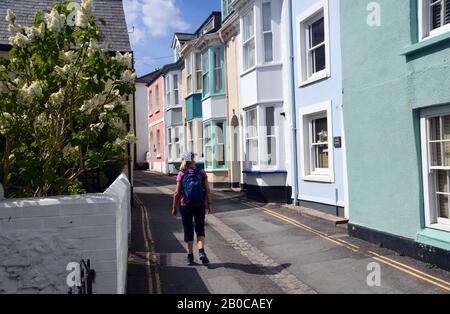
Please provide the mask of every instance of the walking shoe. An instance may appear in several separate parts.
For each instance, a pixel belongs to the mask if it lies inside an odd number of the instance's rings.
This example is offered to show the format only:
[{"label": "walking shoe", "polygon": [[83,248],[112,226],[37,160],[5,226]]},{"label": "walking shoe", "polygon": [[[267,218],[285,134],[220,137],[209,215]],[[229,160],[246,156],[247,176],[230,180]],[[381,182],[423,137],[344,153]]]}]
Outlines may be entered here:
[{"label": "walking shoe", "polygon": [[187,262],[188,266],[192,266],[195,265],[194,259],[194,255],[192,254],[188,254],[187,258]]},{"label": "walking shoe", "polygon": [[207,254],[203,251],[204,252],[199,252],[199,258],[202,262],[204,265],[208,265],[210,262],[207,256]]}]

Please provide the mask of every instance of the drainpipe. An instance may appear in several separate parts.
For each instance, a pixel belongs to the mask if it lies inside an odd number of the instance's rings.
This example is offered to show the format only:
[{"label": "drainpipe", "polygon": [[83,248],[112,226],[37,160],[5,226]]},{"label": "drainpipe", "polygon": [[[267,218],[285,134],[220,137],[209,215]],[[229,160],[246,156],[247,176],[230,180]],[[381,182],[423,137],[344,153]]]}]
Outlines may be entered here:
[{"label": "drainpipe", "polygon": [[294,47],[293,43],[294,37],[293,35],[292,0],[287,0],[288,9],[288,13],[289,33],[288,37],[289,53],[288,67],[290,70],[290,88],[291,120],[292,138],[291,142],[292,160],[292,178],[294,197],[293,202],[296,207],[298,200],[298,165],[297,134],[297,124],[296,101],[296,96],[295,92],[296,88],[295,83],[294,56]]}]

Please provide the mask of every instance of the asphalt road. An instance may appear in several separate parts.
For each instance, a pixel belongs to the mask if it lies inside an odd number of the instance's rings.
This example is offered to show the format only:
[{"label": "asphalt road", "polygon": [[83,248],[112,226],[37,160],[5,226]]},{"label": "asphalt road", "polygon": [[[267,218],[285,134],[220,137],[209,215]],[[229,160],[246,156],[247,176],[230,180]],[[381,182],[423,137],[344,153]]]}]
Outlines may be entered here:
[{"label": "asphalt road", "polygon": [[136,172],[134,185],[135,199],[132,215],[132,229],[128,273],[128,293],[198,294],[217,293],[225,294],[324,293],[450,293],[450,273],[406,257],[400,256],[391,251],[377,247],[366,242],[348,237],[345,229],[311,218],[302,216],[288,209],[250,202],[242,195],[229,191],[215,191],[213,198],[213,215],[208,216],[206,229],[207,251],[211,263],[208,267],[201,265],[187,266],[181,219],[171,215],[172,195],[175,185],[175,178],[146,172]]}]

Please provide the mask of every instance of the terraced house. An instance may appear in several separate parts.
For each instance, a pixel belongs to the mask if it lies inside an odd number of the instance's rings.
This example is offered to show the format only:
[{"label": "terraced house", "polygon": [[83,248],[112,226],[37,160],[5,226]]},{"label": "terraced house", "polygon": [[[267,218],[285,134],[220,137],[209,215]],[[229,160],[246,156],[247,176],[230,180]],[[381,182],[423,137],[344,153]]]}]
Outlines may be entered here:
[{"label": "terraced house", "polygon": [[341,32],[343,69],[344,113],[347,143],[350,222],[349,228],[350,234],[393,248],[403,253],[448,268],[450,253],[449,182],[450,96],[448,92],[450,84],[450,61],[448,57],[450,50],[450,1],[446,0],[379,0],[380,24],[367,23],[367,9],[369,1],[351,0],[341,0]]}]

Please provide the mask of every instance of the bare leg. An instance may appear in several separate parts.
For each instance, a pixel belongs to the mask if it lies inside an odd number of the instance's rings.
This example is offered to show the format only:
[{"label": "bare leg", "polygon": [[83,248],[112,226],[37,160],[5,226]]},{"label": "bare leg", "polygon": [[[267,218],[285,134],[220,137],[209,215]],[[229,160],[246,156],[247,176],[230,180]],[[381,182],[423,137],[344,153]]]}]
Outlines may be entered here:
[{"label": "bare leg", "polygon": [[191,242],[187,242],[187,248],[188,254],[193,254],[193,241],[189,241]]},{"label": "bare leg", "polygon": [[198,245],[199,249],[204,249],[205,247],[205,237],[198,237]]}]

